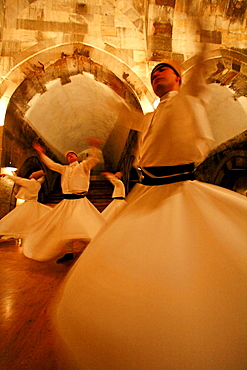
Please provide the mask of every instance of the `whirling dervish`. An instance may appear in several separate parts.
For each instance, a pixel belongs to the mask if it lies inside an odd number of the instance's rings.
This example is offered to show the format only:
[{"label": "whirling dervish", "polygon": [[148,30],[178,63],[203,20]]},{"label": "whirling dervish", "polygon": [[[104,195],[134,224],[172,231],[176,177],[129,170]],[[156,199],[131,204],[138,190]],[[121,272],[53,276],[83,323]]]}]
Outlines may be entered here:
[{"label": "whirling dervish", "polygon": [[122,210],[126,205],[125,194],[125,188],[124,184],[121,179],[122,177],[122,173],[120,172],[116,172],[115,174],[108,172],[102,172],[101,175],[106,177],[113,185],[114,187],[112,195],[112,200],[110,203],[101,213],[106,221],[109,221],[114,219]]},{"label": "whirling dervish", "polygon": [[154,92],[161,100],[155,111],[146,115],[140,125],[138,165],[142,172],[141,182],[135,186],[128,196],[127,206],[89,245],[70,272],[55,309],[54,318],[63,351],[67,354],[68,366],[78,369],[147,370],[151,369],[194,370],[245,369],[247,362],[247,317],[246,313],[247,291],[247,201],[242,195],[215,185],[194,180],[194,169],[206,158],[214,143],[207,115],[208,90],[203,78],[204,51],[197,56],[197,62],[190,79],[186,85],[180,87],[182,78],[181,68],[175,60],[164,60],[153,68],[151,75],[151,82]]},{"label": "whirling dervish", "polygon": [[88,143],[91,149],[88,157],[79,163],[77,155],[75,151],[71,150],[66,151],[65,156],[69,164],[65,165],[60,164],[53,161],[45,155],[43,147],[37,143],[34,143],[34,147],[39,154],[42,161],[48,168],[61,174],[61,183],[64,199],[53,208],[51,213],[47,217],[43,217],[35,223],[31,231],[25,239],[23,243],[23,252],[26,257],[39,261],[48,261],[63,258],[59,263],[73,258],[73,240],[83,240],[88,242],[94,237],[105,222],[101,214],[93,204],[86,198],[90,182],[90,174],[91,170],[99,161],[100,147],[103,143],[99,140],[94,138],[88,138]]},{"label": "whirling dervish", "polygon": [[20,177],[16,175],[4,174],[0,175],[2,178],[5,177],[12,180],[17,188],[15,197],[24,201],[23,203],[17,206],[5,216],[0,220],[0,235],[3,240],[12,238],[17,239],[22,239],[30,232],[31,228],[36,221],[41,217],[51,211],[52,208],[39,202],[38,201],[38,194],[44,181],[45,174],[43,170],[39,170],[32,173],[29,177],[29,179]]}]

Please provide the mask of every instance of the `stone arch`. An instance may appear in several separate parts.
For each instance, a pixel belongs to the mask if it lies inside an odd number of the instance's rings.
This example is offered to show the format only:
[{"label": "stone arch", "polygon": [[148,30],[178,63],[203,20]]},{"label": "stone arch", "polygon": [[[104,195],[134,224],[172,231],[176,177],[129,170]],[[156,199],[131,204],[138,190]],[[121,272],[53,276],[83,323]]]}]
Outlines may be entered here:
[{"label": "stone arch", "polygon": [[234,190],[234,186],[239,178],[247,175],[247,155],[242,151],[234,150],[236,151],[231,151],[231,158],[227,157],[220,163],[220,167],[217,172],[215,176],[214,183],[220,186],[230,189]]},{"label": "stone arch", "polygon": [[[230,49],[223,48],[221,49],[208,51],[206,60],[207,72],[207,83],[217,83],[223,86],[227,86],[234,90],[234,94],[235,98],[242,96],[247,96],[247,55],[237,51]],[[182,64],[183,72],[185,79],[189,74],[189,72],[193,67],[195,63],[195,56],[186,61]]]},{"label": "stone arch", "polygon": [[[150,90],[150,86],[144,81],[135,73],[134,69],[135,63],[132,58],[127,55],[122,51],[118,51],[111,47],[110,53],[107,49],[110,47],[105,45],[104,49],[96,47],[89,43],[84,42],[84,37],[77,37],[71,41],[61,42],[56,39],[51,39],[40,43],[22,52],[16,56],[16,64],[3,79],[0,85],[0,96],[6,99],[10,99],[13,93],[24,80],[28,76],[42,74],[42,71],[62,59],[75,57],[87,59],[93,65],[101,66],[102,69],[110,71],[118,79],[125,84],[135,97],[139,100],[140,104],[151,104],[154,99],[154,95]],[[99,75],[94,78],[100,78]],[[93,70],[90,71],[93,75]]]},{"label": "stone arch", "polygon": [[[246,149],[247,137],[247,131],[246,131],[238,135],[234,138],[223,143],[213,150],[205,161],[197,168],[196,173],[196,178],[202,181],[214,184],[233,190],[238,191],[237,187],[238,187],[237,181],[241,178],[247,176],[247,153]],[[246,183],[246,190],[247,188],[247,181]]]},{"label": "stone arch", "polygon": [[[127,79],[128,75],[124,71],[124,78],[118,76],[109,69],[105,60],[104,65],[97,62],[92,58],[93,48],[83,44],[69,45],[65,44],[55,48],[56,55],[54,63],[47,54],[43,57],[48,59],[46,60],[38,57],[40,53],[23,61],[23,63],[19,63],[18,68],[23,72],[19,80],[19,85],[15,89],[12,95],[8,94],[13,106],[14,101],[14,114],[20,122],[22,121],[26,129],[30,130],[25,123],[23,119],[28,107],[29,101],[37,94],[43,94],[46,90],[46,84],[53,80],[59,79],[62,85],[70,83],[70,77],[85,72],[93,75],[95,80],[103,83],[109,87],[124,99],[131,105],[138,109],[142,109],[139,98],[135,90],[134,86],[128,83]],[[13,78],[17,71],[16,69],[13,73]],[[12,75],[9,75],[9,82]],[[29,136],[34,136],[31,132]],[[120,64],[118,60],[117,64]],[[5,144],[5,149],[7,148]]]},{"label": "stone arch", "polygon": [[87,46],[81,44],[81,49],[77,48],[74,49],[72,54],[61,53],[56,61],[47,63],[46,65],[40,62],[28,62],[28,64],[24,63],[22,67],[25,71],[23,78],[18,87],[22,86],[22,88],[26,89],[26,94],[21,98],[24,103],[29,101],[36,93],[43,94],[46,90],[45,84],[51,81],[59,78],[62,85],[70,83],[70,77],[85,72],[92,74],[95,80],[103,83],[108,86],[128,102],[134,104],[138,108],[139,102],[136,91],[132,85],[128,83],[125,79],[118,76],[110,69],[99,63],[94,61],[90,56],[89,50]]},{"label": "stone arch", "polygon": [[[13,93],[24,80],[28,76],[41,74],[44,69],[48,68],[53,64],[64,58],[71,58],[75,57],[88,59],[89,64],[101,66],[101,69],[111,71],[112,75],[117,78],[128,87],[128,89],[139,102],[144,111],[152,109],[152,104],[155,99],[154,93],[151,90],[149,75],[145,81],[134,72],[135,63],[132,59],[122,51],[115,50],[116,55],[111,47],[111,52],[107,52],[107,44],[103,50],[83,41],[83,36],[81,41],[75,40],[62,43],[58,43],[58,39],[49,39],[48,41],[40,43],[19,54],[16,58],[17,64],[8,73],[0,85],[0,95],[7,104]],[[230,86],[235,92],[236,97],[242,96],[247,96],[247,55],[230,49],[219,49],[208,52],[207,62],[208,70],[207,74],[209,83],[218,83],[224,85]],[[182,63],[183,73],[183,78],[185,82],[190,71],[193,67],[195,63],[195,56]],[[100,72],[94,78],[100,78]],[[114,90],[117,86],[111,86]],[[95,73],[91,69],[90,73]]]},{"label": "stone arch", "polygon": [[[47,173],[46,174],[45,180],[41,187],[40,192],[39,190],[38,200],[42,203],[44,203],[46,197],[49,193],[50,190],[53,185],[54,180],[54,176],[55,175],[51,174],[51,171],[47,171],[46,167],[44,165],[37,156],[31,156],[25,160],[18,171],[18,176],[25,178],[29,178],[32,172],[39,171],[37,170],[42,170]],[[15,202],[13,198],[13,194],[12,193],[11,204]]]}]

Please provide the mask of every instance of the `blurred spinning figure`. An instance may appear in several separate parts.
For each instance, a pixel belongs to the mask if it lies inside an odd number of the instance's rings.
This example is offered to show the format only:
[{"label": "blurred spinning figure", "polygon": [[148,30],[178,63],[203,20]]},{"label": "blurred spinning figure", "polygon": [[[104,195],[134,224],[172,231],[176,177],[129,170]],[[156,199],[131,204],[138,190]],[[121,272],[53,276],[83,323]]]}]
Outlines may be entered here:
[{"label": "blurred spinning figure", "polygon": [[16,185],[17,189],[17,193],[15,197],[24,201],[22,204],[16,207],[10,212],[0,220],[0,236],[4,239],[14,238],[17,239],[23,239],[29,232],[35,221],[37,221],[41,216],[46,215],[52,208],[38,202],[38,194],[40,190],[41,186],[44,181],[45,173],[41,170],[32,173],[29,177],[29,179],[24,178],[14,175],[9,175],[2,174],[1,177],[5,177],[12,180]]},{"label": "blurred spinning figure", "polygon": [[79,240],[89,241],[93,238],[104,223],[103,217],[93,204],[86,198],[90,182],[90,171],[99,161],[100,146],[102,145],[102,141],[92,138],[88,138],[88,142],[91,148],[91,155],[79,163],[77,155],[72,149],[65,153],[65,157],[69,164],[65,165],[60,164],[53,161],[45,155],[43,147],[35,142],[34,147],[39,154],[42,161],[48,168],[61,174],[61,185],[64,199],[52,209],[52,212],[35,223],[30,233],[25,239],[23,243],[23,252],[26,257],[40,261],[46,261],[60,258],[58,262],[62,262],[73,258],[73,240]]},{"label": "blurred spinning figure", "polygon": [[114,219],[122,210],[125,206],[126,205],[125,194],[125,188],[124,184],[121,179],[122,177],[122,173],[120,172],[116,172],[115,174],[108,172],[102,172],[101,175],[104,176],[113,184],[114,188],[112,195],[112,199],[113,199],[111,202],[101,213],[106,221],[109,221]]},{"label": "blurred spinning figure", "polygon": [[160,103],[155,111],[145,116],[139,127],[140,133],[138,162],[142,172],[142,182],[136,185],[128,196],[127,205],[117,218],[95,237],[70,272],[55,313],[55,322],[70,362],[77,369],[98,369],[147,370],[152,369],[195,370],[244,369],[247,363],[247,317],[246,313],[247,293],[247,201],[243,196],[232,191],[194,179],[194,168],[205,159],[214,143],[206,112],[206,105],[208,98],[207,88],[203,81],[203,56],[199,55],[194,73],[188,83],[180,88],[181,72],[179,65],[174,60],[161,62],[152,70],[151,79],[153,90],[160,99]]}]

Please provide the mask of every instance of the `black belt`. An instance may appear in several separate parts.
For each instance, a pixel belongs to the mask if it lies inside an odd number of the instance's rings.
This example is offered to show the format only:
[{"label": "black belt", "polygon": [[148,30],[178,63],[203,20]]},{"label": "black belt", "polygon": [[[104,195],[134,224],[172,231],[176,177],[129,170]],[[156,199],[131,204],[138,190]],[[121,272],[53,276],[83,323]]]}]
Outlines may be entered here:
[{"label": "black belt", "polygon": [[[181,165],[173,166],[167,166],[153,167],[143,168],[145,169],[150,173],[155,176],[159,176],[157,177],[152,177],[148,175],[144,172],[142,172],[142,176],[141,184],[149,186],[161,185],[173,183],[183,181],[189,180],[193,180],[195,179],[194,170],[194,164],[192,163],[190,164]],[[166,177],[160,177],[162,176],[168,176]],[[181,172],[185,172],[186,173],[181,173]]]},{"label": "black belt", "polygon": [[148,167],[144,167],[144,170],[146,170],[153,175],[157,177],[165,176],[169,176],[177,174],[181,174],[194,171],[194,163],[188,163],[190,164],[186,164],[171,166],[166,166]]},{"label": "black belt", "polygon": [[63,194],[63,198],[66,199],[77,199],[84,198],[86,195],[86,193],[82,194]]},{"label": "black belt", "polygon": [[126,198],[122,197],[113,197],[113,199],[117,199],[122,200]]}]

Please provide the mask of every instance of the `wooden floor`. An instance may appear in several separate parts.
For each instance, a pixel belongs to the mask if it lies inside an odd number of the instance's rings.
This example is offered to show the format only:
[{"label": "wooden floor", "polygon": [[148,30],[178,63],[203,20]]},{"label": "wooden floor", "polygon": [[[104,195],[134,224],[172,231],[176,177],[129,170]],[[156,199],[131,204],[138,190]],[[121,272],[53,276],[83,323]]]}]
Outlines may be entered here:
[{"label": "wooden floor", "polygon": [[80,254],[79,252],[75,254],[75,260],[58,264],[51,262],[36,262],[25,257],[22,253],[21,249],[15,241],[10,241],[0,242],[0,350],[0,370],[22,369],[33,370],[54,370],[61,369],[61,365],[57,353],[54,348],[54,337],[52,328],[51,309],[54,298],[62,281]]}]

